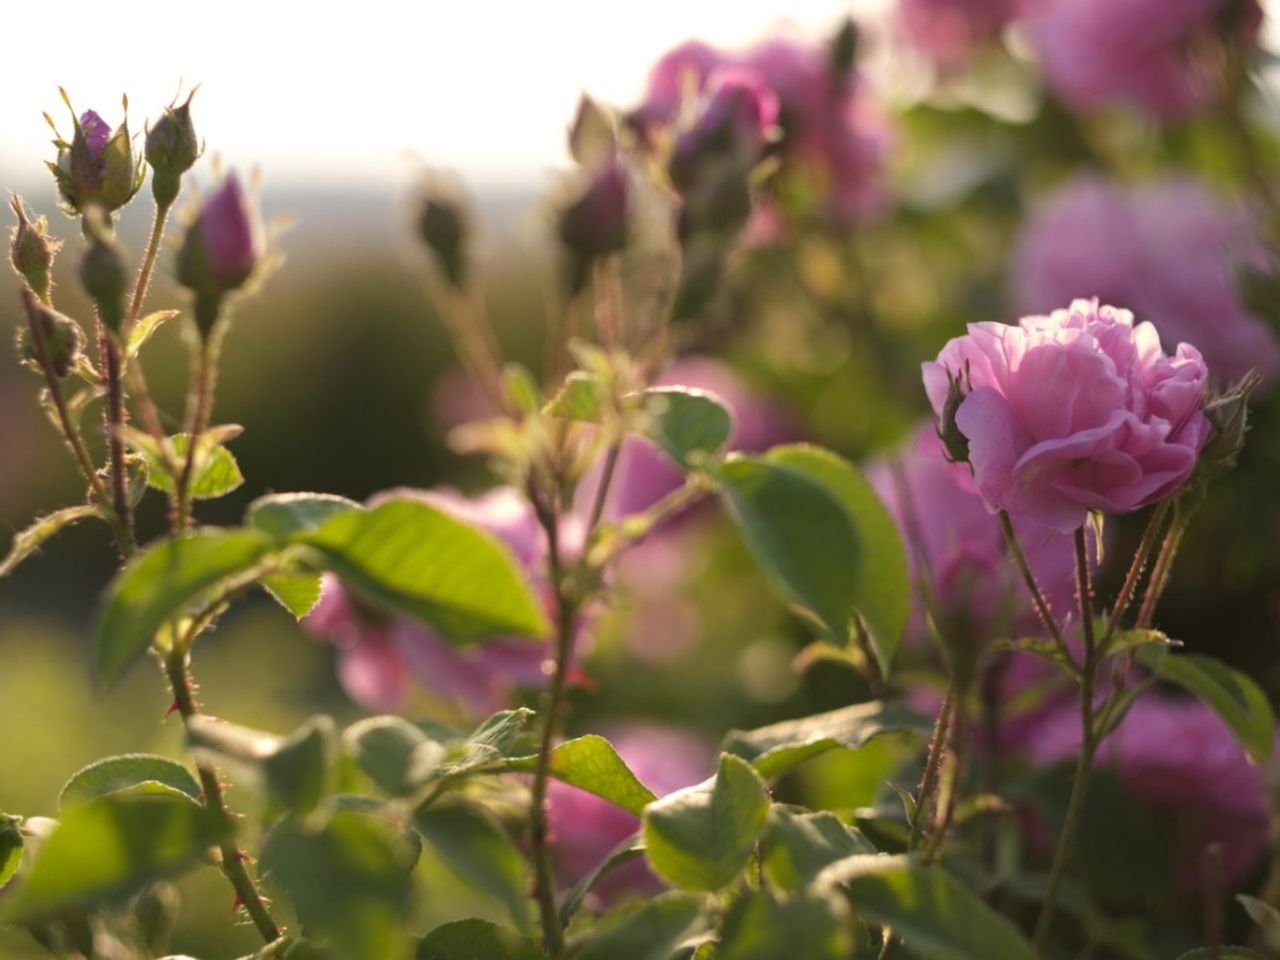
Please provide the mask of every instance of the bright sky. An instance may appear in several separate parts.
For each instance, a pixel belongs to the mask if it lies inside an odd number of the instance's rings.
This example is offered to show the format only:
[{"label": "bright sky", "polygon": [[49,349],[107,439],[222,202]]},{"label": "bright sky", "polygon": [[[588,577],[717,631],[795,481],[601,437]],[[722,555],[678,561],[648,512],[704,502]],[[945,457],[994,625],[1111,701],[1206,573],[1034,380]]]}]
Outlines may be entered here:
[{"label": "bright sky", "polygon": [[826,33],[844,13],[881,7],[883,0],[410,0],[302,3],[291,0],[218,0],[196,4],[173,0],[113,3],[61,0],[0,3],[0,91],[0,189],[28,185],[44,174],[39,162],[52,156],[43,110],[70,131],[56,87],[66,87],[78,111],[93,107],[113,126],[119,120],[120,93],[128,92],[135,128],[172,98],[179,80],[202,83],[195,107],[197,130],[226,163],[246,169],[260,163],[269,182],[367,184],[408,179],[418,160],[462,173],[473,182],[530,182],[565,162],[564,129],[584,88],[606,102],[629,104],[639,95],[648,67],[665,50],[691,36],[726,45],[745,44],[781,23],[808,34]]}]

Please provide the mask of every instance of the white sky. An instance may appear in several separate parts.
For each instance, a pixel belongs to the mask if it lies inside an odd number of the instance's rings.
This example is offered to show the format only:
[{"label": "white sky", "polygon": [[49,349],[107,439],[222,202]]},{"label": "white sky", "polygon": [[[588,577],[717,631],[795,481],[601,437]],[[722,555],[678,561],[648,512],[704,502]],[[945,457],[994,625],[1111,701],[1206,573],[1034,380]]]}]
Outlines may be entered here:
[{"label": "white sky", "polygon": [[217,0],[195,4],[177,0],[120,3],[0,0],[0,188],[27,186],[45,175],[41,163],[52,152],[42,110],[70,130],[56,87],[66,86],[78,111],[93,107],[112,125],[119,121],[121,92],[128,92],[135,128],[172,98],[179,79],[203,84],[194,107],[198,132],[225,162],[243,169],[261,164],[268,183],[371,185],[408,179],[416,159],[462,173],[472,182],[528,182],[565,163],[564,130],[582,89],[607,102],[627,105],[639,96],[648,68],[659,54],[690,36],[729,46],[747,43],[781,23],[810,34],[826,33],[844,13],[882,7],[884,0],[350,0],[302,3],[291,0]]}]

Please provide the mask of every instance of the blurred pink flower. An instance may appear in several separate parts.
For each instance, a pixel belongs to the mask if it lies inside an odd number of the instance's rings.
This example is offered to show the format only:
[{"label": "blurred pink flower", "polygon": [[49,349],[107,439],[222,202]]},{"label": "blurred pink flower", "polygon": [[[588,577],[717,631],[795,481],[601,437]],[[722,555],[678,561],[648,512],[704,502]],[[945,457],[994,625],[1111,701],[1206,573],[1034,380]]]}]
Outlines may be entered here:
[{"label": "blurred pink flower", "polygon": [[[639,818],[601,798],[554,780],[548,787],[548,817],[559,880],[564,888],[574,884],[602,862],[609,853],[640,828]],[[666,727],[637,725],[606,733],[608,737],[637,778],[659,796],[699,783],[714,773],[715,757],[708,745],[686,731]],[[627,894],[638,895],[653,893],[663,888],[662,882],[652,874],[642,859],[616,869],[595,885],[592,893],[606,903]]]},{"label": "blurred pink flower", "polygon": [[923,365],[925,387],[936,414],[941,416],[949,388],[948,375],[960,377],[966,394],[956,413],[955,423],[966,438],[977,487],[990,510],[1003,509],[1066,534],[1083,525],[1090,510],[1124,514],[1168,496],[1190,476],[1210,428],[1202,411],[1208,370],[1196,348],[1183,342],[1172,357],[1165,355],[1155,328],[1147,322],[1135,323],[1131,312],[1079,299],[1047,316],[1024,317],[1017,326],[990,322],[969,324],[967,335],[950,340],[936,360]]},{"label": "blurred pink flower", "polygon": [[[542,668],[548,652],[544,644],[517,637],[495,639],[460,648],[413,619],[376,610],[353,595],[334,577],[326,574],[321,601],[304,622],[309,631],[338,647],[338,677],[352,699],[369,710],[396,711],[403,707],[413,680],[437,697],[480,716],[501,708],[518,686],[540,686],[545,678]],[[545,537],[528,502],[513,489],[502,487],[472,499],[445,488],[428,491],[399,489],[380,494],[369,502],[372,507],[390,498],[417,498],[495,535],[510,549],[536,591],[543,593],[549,610],[553,606],[545,570]],[[569,552],[580,548],[581,531],[571,518],[560,535]]]},{"label": "blurred pink flower", "polygon": [[729,153],[746,155],[753,163],[759,157],[778,118],[778,99],[756,72],[738,67],[718,68],[710,77],[703,94],[703,103],[695,121],[679,133],[674,144],[669,168],[674,185],[681,191],[687,190],[695,179],[699,164],[707,157]]},{"label": "blurred pink flower", "polygon": [[[880,461],[869,464],[865,473],[897,523],[907,549],[913,582],[926,573],[940,608],[987,639],[1035,630],[1038,622],[1026,586],[1008,554],[998,519],[987,510],[967,465],[948,462],[932,424],[921,430],[908,450],[893,462]],[[1070,615],[1074,607],[1074,549],[1071,538],[1027,519],[1017,518],[1014,528],[1037,580],[1056,616]],[[916,601],[911,634],[924,637],[924,602]]]},{"label": "blurred pink flower", "polygon": [[182,284],[201,296],[222,294],[240,287],[247,281],[260,260],[262,253],[255,212],[246,199],[236,175],[230,172],[216,191],[204,199],[194,221],[188,229],[178,255],[178,279]]},{"label": "blurred pink flower", "polygon": [[[1215,36],[1227,29],[1239,30],[1247,44],[1255,44],[1262,12],[1254,0],[1246,0],[1243,13],[1232,10],[1233,0],[1049,0],[1024,21],[1051,89],[1074,110],[1089,111],[1120,103],[1132,104],[1164,120],[1176,120],[1201,110],[1216,99],[1221,51],[1213,51]],[[1228,27],[1223,23],[1227,17],[1235,18],[1238,26]]]},{"label": "blurred pink flower", "polygon": [[998,37],[1006,25],[1016,17],[1025,5],[1024,0],[898,0],[895,19],[898,30],[906,42],[945,69],[960,65],[980,46]]},{"label": "blurred pink flower", "polygon": [[702,43],[688,42],[665,55],[652,69],[644,101],[631,115],[631,122],[648,138],[661,126],[678,125],[685,100],[704,91],[717,70],[733,68],[755,73],[778,100],[778,120],[783,135],[778,149],[784,172],[794,172],[811,179],[825,198],[825,215],[842,227],[875,216],[888,204],[883,176],[892,139],[886,119],[873,102],[864,81],[856,72],[844,74],[835,68],[827,45],[775,38],[742,52],[721,51]]},{"label": "blurred pink flower", "polygon": [[1022,230],[1013,262],[1012,286],[1019,311],[1039,312],[1082,295],[1128,305],[1137,315],[1155,325],[1165,343],[1188,342],[1199,348],[1211,372],[1222,382],[1234,380],[1252,368],[1270,379],[1280,370],[1280,342],[1267,323],[1246,309],[1235,286],[1234,271],[1243,265],[1263,266],[1264,254],[1256,224],[1245,209],[1216,196],[1193,179],[1165,178],[1130,189],[1097,176],[1081,176],[1065,184],[1037,207]]},{"label": "blurred pink flower", "polygon": [[[1271,828],[1270,806],[1262,769],[1250,763],[1244,750],[1220,718],[1202,702],[1150,694],[1134,703],[1117,729],[1103,743],[1095,759],[1098,767],[1115,770],[1131,797],[1144,808],[1172,820],[1171,841],[1178,882],[1183,890],[1191,893],[1201,885],[1203,851],[1209,843],[1221,843],[1224,856],[1224,880],[1233,888],[1245,882],[1269,848]],[[1065,705],[1023,732],[1022,746],[1032,761],[1047,765],[1075,758],[1080,746],[1080,719],[1075,705]]]}]

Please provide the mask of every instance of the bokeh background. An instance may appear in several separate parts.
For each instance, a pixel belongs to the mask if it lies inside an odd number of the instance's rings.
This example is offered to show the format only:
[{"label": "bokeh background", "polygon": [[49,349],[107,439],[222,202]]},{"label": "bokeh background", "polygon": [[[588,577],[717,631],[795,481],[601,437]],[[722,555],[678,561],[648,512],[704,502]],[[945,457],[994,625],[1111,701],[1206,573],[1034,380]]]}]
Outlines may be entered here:
[{"label": "bokeh background", "polygon": [[[451,453],[444,438],[457,382],[452,351],[426,295],[427,265],[412,231],[413,186],[427,167],[458,178],[474,206],[480,268],[488,304],[509,354],[537,369],[558,279],[551,193],[569,168],[564,132],[582,90],[621,108],[638,103],[649,67],[660,54],[690,36],[735,48],[774,32],[823,39],[851,12],[865,25],[865,67],[896,128],[888,214],[846,240],[759,258],[717,314],[701,347],[730,361],[743,380],[786,412],[797,434],[860,459],[888,450],[912,431],[926,409],[917,366],[968,321],[1012,318],[1008,257],[1027,207],[1083,159],[1078,129],[1046,109],[1027,65],[1007,56],[937,101],[926,74],[888,43],[884,3],[756,0],[706,3],[490,2],[403,4],[372,0],[322,13],[313,6],[232,1],[188,15],[173,4],[10,4],[3,12],[5,47],[0,70],[0,188],[17,191],[64,236],[71,235],[42,162],[53,157],[42,111],[66,125],[57,87],[114,122],[125,90],[134,129],[172,99],[180,81],[201,84],[193,114],[209,148],[196,173],[207,184],[216,165],[260,171],[265,214],[293,221],[280,243],[288,261],[259,294],[241,306],[226,345],[217,419],[246,426],[233,448],[248,481],[236,494],[200,509],[204,522],[231,523],[262,492],[314,489],[361,499],[393,485],[483,487],[485,464]],[[767,594],[735,538],[711,521],[699,528],[707,549],[657,609],[634,596],[587,662],[595,683],[577,692],[574,726],[586,730],[637,719],[680,722],[716,742],[725,730],[842,705],[867,693],[853,674],[836,666],[791,670],[804,635]],[[159,673],[141,669],[109,693],[93,688],[87,668],[87,625],[116,560],[98,528],[74,527],[0,585],[0,809],[29,814],[52,811],[60,784],[86,761],[113,752],[182,750]],[[1249,670],[1277,694],[1280,637],[1280,409],[1266,402],[1241,472],[1227,480],[1191,536],[1162,622],[1171,634]],[[239,607],[198,650],[197,671],[207,712],[281,732],[314,712],[358,715],[335,680],[333,655],[264,599]],[[36,515],[80,498],[73,468],[38,407],[34,377],[5,349],[0,354],[0,542]],[[175,947],[215,957],[249,950],[253,936],[226,930],[227,897],[213,874],[184,882],[186,906]],[[1142,154],[1225,185],[1237,177],[1227,147],[1208,121]],[[147,370],[162,410],[180,410],[187,370],[177,324],[148,347]],[[835,760],[809,768],[803,788],[816,806],[833,790],[845,806],[874,801]],[[17,278],[0,269],[0,343],[10,343],[18,317]],[[127,210],[120,231],[136,252],[148,228],[148,201]],[[77,307],[72,252],[55,272],[65,310]],[[466,908],[465,896],[444,882],[430,908],[442,915]],[[183,302],[162,268],[150,305]],[[0,933],[0,957],[25,957],[26,946]],[[142,527],[159,532],[163,519],[154,503]],[[1124,136],[1103,150],[1125,164]],[[1276,115],[1255,118],[1271,138]]]}]

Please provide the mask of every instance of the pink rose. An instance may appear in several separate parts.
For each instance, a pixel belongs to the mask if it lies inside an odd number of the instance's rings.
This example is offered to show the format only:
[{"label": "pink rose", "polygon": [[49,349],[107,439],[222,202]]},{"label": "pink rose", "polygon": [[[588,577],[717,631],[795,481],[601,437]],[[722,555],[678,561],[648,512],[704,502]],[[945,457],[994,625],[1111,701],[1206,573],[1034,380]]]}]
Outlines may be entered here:
[{"label": "pink rose", "polygon": [[1015,326],[989,322],[970,324],[967,335],[950,340],[935,361],[923,364],[924,385],[935,413],[941,415],[949,387],[948,375],[960,377],[966,394],[955,416],[956,427],[967,438],[976,485],[990,511],[1005,510],[1066,534],[1083,524],[1090,509],[1119,514],[1132,511],[1168,496],[1190,476],[1211,427],[1202,411],[1208,370],[1196,348],[1183,342],[1171,358],[1162,350],[1158,333],[1150,323],[1135,323],[1130,311],[1099,305],[1096,300],[1080,300],[1047,316],[1025,317]]},{"label": "pink rose", "polygon": [[[1247,880],[1269,847],[1271,822],[1270,807],[1262,769],[1250,763],[1245,752],[1223,721],[1202,702],[1151,694],[1136,701],[1114,733],[1104,741],[1095,759],[1099,767],[1116,771],[1130,796],[1142,807],[1173,822],[1169,831],[1179,886],[1191,893],[1201,884],[1203,851],[1211,843],[1221,843],[1224,856],[1224,879],[1232,889]],[[1045,765],[1076,758],[1080,742],[1080,721],[1077,707],[1068,703],[1022,733],[1022,746],[1033,760]]]},{"label": "pink rose", "polygon": [[896,26],[906,42],[944,68],[952,68],[962,63],[980,46],[998,37],[1005,26],[1014,19],[1023,5],[1022,0],[898,0],[896,12]]},{"label": "pink rose", "polygon": [[[1198,111],[1216,100],[1220,51],[1213,51],[1231,0],[1051,0],[1025,22],[1050,88],[1075,110],[1088,111],[1120,103],[1129,103],[1165,120],[1179,119]],[[1262,12],[1253,0],[1249,0],[1235,27],[1248,45],[1255,44]]]},{"label": "pink rose", "polygon": [[[498,638],[460,648],[417,621],[364,605],[333,576],[326,576],[321,601],[304,622],[309,631],[338,647],[338,679],[354,701],[369,709],[395,712],[403,708],[414,681],[428,692],[474,715],[485,715],[504,706],[517,687],[538,687],[546,680],[541,666],[548,655],[546,645],[518,637]],[[543,593],[549,612],[554,602],[546,578],[545,536],[528,502],[513,489],[503,487],[471,499],[446,488],[428,491],[397,489],[371,499],[371,506],[390,498],[415,497],[495,535],[510,549],[535,590]],[[569,519],[561,534],[566,550],[580,549],[581,533],[574,521]]]},{"label": "pink rose", "polygon": [[1018,240],[1011,283],[1019,310],[1041,312],[1081,294],[1128,305],[1140,316],[1154,325],[1166,342],[1190,341],[1199,347],[1210,370],[1221,382],[1235,380],[1252,368],[1271,380],[1280,369],[1280,343],[1267,323],[1247,310],[1236,288],[1235,274],[1240,265],[1265,263],[1256,220],[1243,208],[1218,197],[1191,178],[1164,178],[1131,189],[1096,176],[1080,176],[1055,192],[1034,209]]}]

